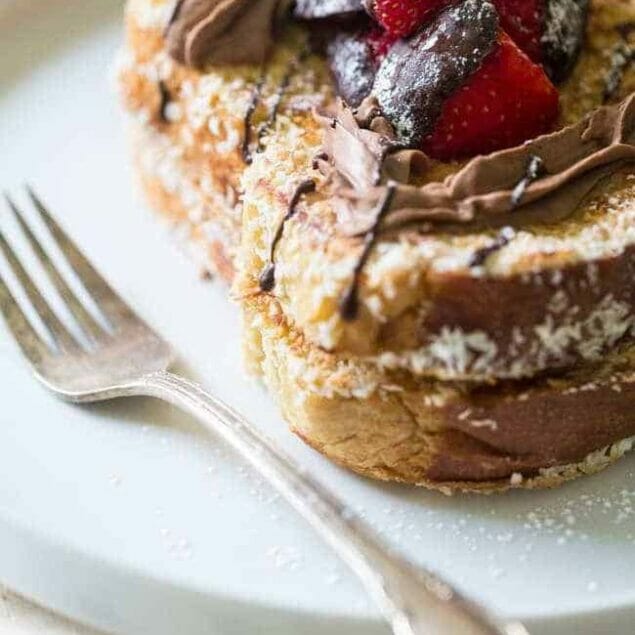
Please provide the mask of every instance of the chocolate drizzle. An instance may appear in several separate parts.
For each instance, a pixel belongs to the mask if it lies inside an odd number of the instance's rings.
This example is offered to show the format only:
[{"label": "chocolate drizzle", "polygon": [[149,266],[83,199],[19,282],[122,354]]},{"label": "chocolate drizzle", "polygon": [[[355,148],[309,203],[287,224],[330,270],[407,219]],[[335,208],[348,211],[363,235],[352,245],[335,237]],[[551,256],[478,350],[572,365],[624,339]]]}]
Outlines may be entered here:
[{"label": "chocolate drizzle", "polygon": [[328,160],[328,155],[324,152],[319,152],[314,158],[312,162],[312,169],[317,170],[319,170],[322,162],[327,162]]},{"label": "chocolate drizzle", "polygon": [[251,98],[244,116],[244,132],[243,141],[241,149],[242,156],[245,164],[250,165],[253,161],[253,156],[251,147],[252,143],[253,125],[252,120],[259,103],[266,78],[266,73],[264,68],[259,78],[252,90]]},{"label": "chocolate drizzle", "polygon": [[263,270],[259,280],[259,285],[262,292],[271,292],[275,286],[275,254],[276,248],[282,237],[286,225],[293,217],[296,213],[298,205],[303,196],[315,191],[316,187],[316,183],[311,179],[307,179],[299,184],[295,190],[290,200],[287,212],[280,223],[277,229],[270,247],[270,252],[269,261]]},{"label": "chocolate drizzle", "polygon": [[282,101],[289,88],[292,79],[295,73],[297,73],[301,65],[310,56],[310,49],[307,47],[300,52],[296,57],[292,59],[276,90],[274,102],[267,119],[258,129],[258,141],[257,152],[263,152],[263,139],[274,127],[278,117]]},{"label": "chocolate drizzle", "polygon": [[[259,125],[257,131],[255,152],[259,153],[264,150],[263,139],[274,127],[278,117],[282,101],[289,88],[292,77],[309,55],[311,50],[307,47],[294,58],[290,62],[276,90],[274,101],[266,120]],[[244,120],[244,135],[242,147],[242,155],[246,164],[250,165],[253,161],[253,153],[252,144],[254,133],[253,118],[257,109],[262,100],[263,89],[267,78],[266,70],[264,68],[254,87]]]},{"label": "chocolate drizzle", "polygon": [[366,234],[364,238],[364,246],[353,272],[353,279],[346,292],[343,296],[340,302],[339,308],[342,319],[346,321],[352,321],[357,318],[359,311],[359,291],[360,277],[374,247],[379,237],[382,223],[387,213],[389,212],[396,189],[395,185],[391,183],[387,187],[383,199],[378,207],[376,211],[374,224]]},{"label": "chocolate drizzle", "polygon": [[158,87],[160,98],[159,107],[158,112],[160,120],[165,123],[169,123],[167,115],[167,108],[172,101],[170,93],[164,81],[160,80],[158,83]]},{"label": "chocolate drizzle", "polygon": [[514,189],[511,196],[511,205],[512,209],[519,207],[529,186],[543,176],[546,172],[543,159],[536,155],[531,155],[528,162],[525,174]]},{"label": "chocolate drizzle", "polygon": [[512,227],[504,227],[490,245],[475,252],[472,257],[469,264],[470,268],[476,268],[485,265],[490,256],[507,246],[514,237],[516,233]]}]

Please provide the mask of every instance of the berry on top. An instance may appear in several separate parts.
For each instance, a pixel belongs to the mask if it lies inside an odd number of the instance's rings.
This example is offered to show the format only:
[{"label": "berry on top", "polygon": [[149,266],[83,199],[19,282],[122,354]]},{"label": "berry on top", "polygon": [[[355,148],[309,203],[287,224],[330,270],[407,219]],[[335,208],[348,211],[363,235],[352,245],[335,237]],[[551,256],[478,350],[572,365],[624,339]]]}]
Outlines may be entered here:
[{"label": "berry on top", "polygon": [[[499,14],[501,27],[522,50],[535,62],[543,65],[552,80],[558,82],[566,79],[576,61],[584,36],[590,0],[489,0],[496,8]],[[439,11],[451,4],[457,4],[456,0],[363,0],[370,15],[388,32],[397,37],[407,37],[434,20]]]},{"label": "berry on top", "polygon": [[366,0],[366,4],[371,14],[387,32],[397,37],[403,37],[411,34],[424,24],[440,9],[447,5],[450,0]]},{"label": "berry on top", "polygon": [[[392,123],[400,144],[406,147],[421,148],[432,157],[442,160],[454,160],[507,148],[549,131],[556,122],[559,111],[559,95],[552,81],[564,80],[571,71],[583,41],[589,0],[328,0],[330,20],[317,23],[328,36],[326,53],[339,94],[354,107],[370,94],[376,97],[384,116]],[[322,13],[326,7],[318,0],[303,0],[302,7],[319,6]]]},{"label": "berry on top", "polygon": [[546,7],[546,0],[492,0],[499,13],[502,28],[527,55],[535,62],[541,63],[543,59],[542,45],[541,40],[545,29]]},{"label": "berry on top", "polygon": [[375,77],[372,93],[377,99],[382,111],[394,127],[400,142],[405,146],[422,148],[429,156],[442,160],[460,159],[513,146],[546,132],[552,127],[559,113],[559,94],[542,68],[528,57],[500,27],[499,16],[492,3],[480,0],[465,0],[449,5],[435,16],[430,23],[410,38],[397,40],[381,63]]}]

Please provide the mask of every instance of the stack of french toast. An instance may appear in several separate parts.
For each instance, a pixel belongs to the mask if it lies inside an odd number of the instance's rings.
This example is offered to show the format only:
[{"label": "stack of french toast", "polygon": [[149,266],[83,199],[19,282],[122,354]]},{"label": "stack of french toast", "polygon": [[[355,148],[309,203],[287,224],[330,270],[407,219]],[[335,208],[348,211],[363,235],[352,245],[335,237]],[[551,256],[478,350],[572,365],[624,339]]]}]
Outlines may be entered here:
[{"label": "stack of french toast", "polygon": [[598,472],[631,449],[635,434],[635,4],[630,0],[259,0],[127,0],[127,40],[118,62],[119,87],[130,119],[137,167],[150,203],[177,227],[207,271],[227,280],[243,311],[243,345],[249,370],[263,377],[294,432],[327,457],[366,476],[427,486],[446,492],[551,487],[580,475]]}]

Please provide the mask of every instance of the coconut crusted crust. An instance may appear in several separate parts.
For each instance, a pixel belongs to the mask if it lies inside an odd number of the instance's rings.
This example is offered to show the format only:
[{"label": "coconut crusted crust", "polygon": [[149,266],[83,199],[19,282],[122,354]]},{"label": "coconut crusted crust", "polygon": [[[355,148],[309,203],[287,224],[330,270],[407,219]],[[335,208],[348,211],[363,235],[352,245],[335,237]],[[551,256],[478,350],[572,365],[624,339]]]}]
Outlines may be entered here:
[{"label": "coconut crusted crust", "polygon": [[[321,59],[310,58],[293,78],[274,129],[248,169],[241,156],[245,114],[261,71],[252,67],[218,68],[202,73],[176,65],[164,52],[162,30],[173,3],[156,0],[130,0],[127,11],[128,45],[120,58],[119,75],[124,102],[134,118],[138,167],[152,202],[197,243],[208,268],[230,280],[238,270],[235,288],[249,317],[245,338],[250,341],[260,326],[254,314],[266,319],[272,305],[308,348],[337,361],[336,387],[323,392],[320,384],[331,385],[308,351],[303,366],[306,375],[318,378],[297,390],[320,403],[301,430],[296,422],[307,416],[288,405],[274,378],[285,375],[284,365],[272,372],[273,347],[250,348],[251,367],[263,374],[282,403],[285,414],[307,442],[354,469],[379,477],[465,489],[469,486],[426,478],[421,465],[410,474],[398,464],[409,462],[395,454],[394,466],[369,468],[359,457],[373,452],[366,444],[337,453],[321,440],[320,407],[331,413],[354,407],[356,426],[372,416],[373,400],[390,378],[395,392],[409,382],[433,378],[497,382],[497,378],[530,376],[546,367],[597,360],[633,330],[633,245],[635,241],[635,174],[628,168],[604,185],[571,220],[554,227],[527,228],[509,245],[487,260],[487,266],[474,270],[466,266],[475,251],[491,243],[492,235],[410,237],[380,243],[367,266],[361,289],[363,309],[360,319],[348,325],[339,318],[338,303],[353,268],[359,244],[335,235],[333,214],[328,198],[317,191],[287,228],[279,246],[276,297],[260,302],[257,282],[267,258],[270,242],[296,185],[302,179],[315,176],[310,164],[321,143],[321,133],[310,111],[332,98],[331,84]],[[635,20],[635,8],[629,1],[597,0],[593,3],[589,41],[576,71],[562,91],[562,124],[573,122],[599,104],[611,49],[620,37],[615,25]],[[281,78],[302,44],[303,34],[292,30],[276,49],[263,90],[265,104],[271,104]],[[550,465],[561,476],[544,477],[534,470],[522,484],[550,485],[582,471],[572,465],[605,465],[609,459],[576,457],[567,468]],[[498,321],[488,324],[487,316],[471,325],[449,319],[448,312],[455,311],[458,290],[473,321],[478,298],[485,311],[499,301]],[[427,178],[432,181],[457,169],[458,165],[437,164]],[[523,307],[534,307],[524,330],[514,329]],[[513,485],[509,477],[485,481],[484,489]],[[635,90],[635,73],[628,74],[622,85],[623,95]],[[256,125],[267,116],[264,107],[255,116]],[[614,457],[621,452],[610,450],[603,456]],[[439,327],[420,328],[426,321]],[[451,456],[451,444],[442,452]]]}]

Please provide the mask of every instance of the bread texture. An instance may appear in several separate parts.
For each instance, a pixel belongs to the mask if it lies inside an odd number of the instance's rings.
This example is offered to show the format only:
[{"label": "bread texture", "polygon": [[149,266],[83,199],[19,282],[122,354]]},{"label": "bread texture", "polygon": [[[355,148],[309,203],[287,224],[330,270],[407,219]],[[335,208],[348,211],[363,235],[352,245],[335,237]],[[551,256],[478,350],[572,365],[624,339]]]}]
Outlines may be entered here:
[{"label": "bread texture", "polygon": [[[244,162],[245,119],[262,72],[255,66],[212,67],[199,71],[176,64],[166,53],[163,32],[173,6],[172,0],[129,0],[126,13],[127,43],[119,59],[118,74],[124,104],[129,114],[138,173],[149,200],[194,246],[206,269],[230,282],[243,310],[245,356],[249,370],[263,377],[294,432],[319,451],[347,467],[371,477],[423,485],[444,491],[463,490],[487,492],[517,487],[551,487],[582,474],[599,471],[630,449],[635,431],[635,348],[635,171],[631,162],[591,191],[574,215],[565,221],[522,226],[511,241],[478,267],[469,266],[475,252],[490,245],[495,234],[487,231],[415,235],[411,232],[384,238],[369,257],[360,286],[360,313],[356,321],[343,320],[338,308],[364,240],[339,234],[331,199],[312,166],[322,144],[322,130],[312,111],[333,102],[333,86],[324,62],[317,55],[296,63],[306,36],[300,28],[289,28],[275,49],[264,80],[260,105],[254,112],[254,126],[265,123],[283,78],[294,69],[273,126],[265,132],[249,166]],[[619,25],[635,22],[635,6],[627,0],[593,0],[587,45],[573,74],[562,89],[562,126],[574,123],[601,105],[604,79],[611,51],[620,40]],[[270,256],[271,243],[299,183],[309,177],[318,181],[317,191],[304,198],[276,249],[276,288],[264,294],[258,283]],[[461,164],[436,163],[419,183],[437,181],[461,169]],[[629,71],[623,78],[618,99],[635,91],[635,72]]]}]

